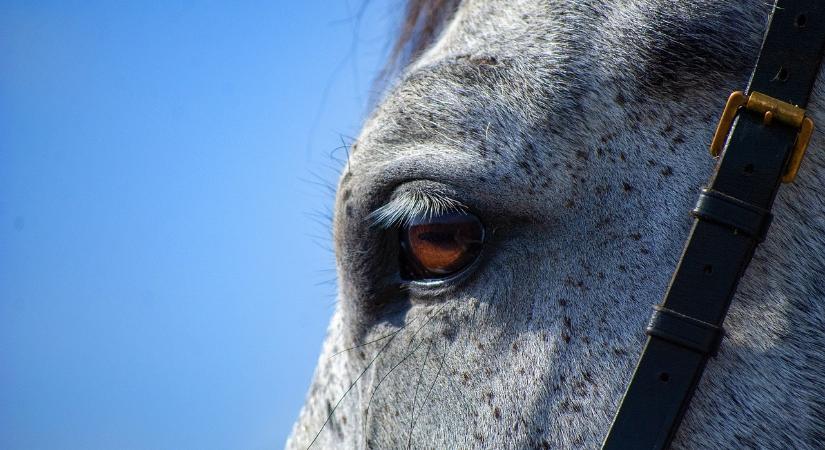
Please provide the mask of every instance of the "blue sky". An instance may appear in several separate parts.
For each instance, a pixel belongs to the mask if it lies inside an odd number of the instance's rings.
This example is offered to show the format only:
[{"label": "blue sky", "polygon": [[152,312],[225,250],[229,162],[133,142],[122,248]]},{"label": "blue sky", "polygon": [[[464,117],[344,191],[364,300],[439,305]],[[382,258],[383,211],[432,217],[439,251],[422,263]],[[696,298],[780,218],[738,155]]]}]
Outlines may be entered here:
[{"label": "blue sky", "polygon": [[326,222],[334,194],[324,186],[334,185],[343,155],[342,137],[356,135],[371,93],[371,81],[384,56],[388,31],[395,25],[398,1],[370,5],[357,22],[358,0],[314,2],[143,2],[5,1],[0,4],[0,449],[280,449],[304,398],[334,304],[334,263]]}]

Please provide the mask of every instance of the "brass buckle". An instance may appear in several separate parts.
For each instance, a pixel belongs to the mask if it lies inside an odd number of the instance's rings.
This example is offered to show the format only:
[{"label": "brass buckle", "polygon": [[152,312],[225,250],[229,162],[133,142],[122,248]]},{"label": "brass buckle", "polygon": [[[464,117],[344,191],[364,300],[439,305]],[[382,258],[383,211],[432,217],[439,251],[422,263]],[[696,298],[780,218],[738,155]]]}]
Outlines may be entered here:
[{"label": "brass buckle", "polygon": [[742,91],[735,91],[729,97],[715,132],[710,148],[710,152],[713,157],[718,157],[721,153],[735,118],[742,106],[746,109],[763,115],[763,121],[766,126],[771,124],[775,120],[799,130],[788,164],[782,178],[783,183],[789,183],[794,181],[803,159],[812,134],[814,124],[812,120],[805,116],[805,110],[791,104],[758,92],[753,92],[749,95],[745,95]]}]

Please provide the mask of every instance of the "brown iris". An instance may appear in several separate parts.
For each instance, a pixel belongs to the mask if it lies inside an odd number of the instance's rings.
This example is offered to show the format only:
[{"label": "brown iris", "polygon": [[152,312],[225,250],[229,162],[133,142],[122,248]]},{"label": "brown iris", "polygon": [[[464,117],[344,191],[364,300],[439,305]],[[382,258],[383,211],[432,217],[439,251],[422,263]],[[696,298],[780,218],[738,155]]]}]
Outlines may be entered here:
[{"label": "brown iris", "polygon": [[402,276],[407,279],[414,280],[441,278],[446,277],[459,271],[474,261],[480,252],[484,237],[484,228],[478,218],[470,213],[460,212],[450,212],[421,218],[414,220],[401,230],[401,254]]}]

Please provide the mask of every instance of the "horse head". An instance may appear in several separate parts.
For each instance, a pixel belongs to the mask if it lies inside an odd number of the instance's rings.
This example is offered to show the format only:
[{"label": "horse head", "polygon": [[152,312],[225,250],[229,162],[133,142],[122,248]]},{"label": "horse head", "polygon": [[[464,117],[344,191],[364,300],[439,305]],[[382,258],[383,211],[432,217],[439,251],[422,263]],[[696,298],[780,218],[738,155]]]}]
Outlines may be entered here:
[{"label": "horse head", "polygon": [[[344,168],[336,199],[334,235],[339,283],[338,303],[307,400],[289,442],[288,447],[399,448],[595,448],[603,439],[642,348],[644,323],[667,286],[692,222],[687,213],[715,165],[706,150],[728,93],[745,86],[756,59],[770,8],[764,1],[730,2],[719,0],[546,1],[470,0],[413,2],[406,40],[432,31],[422,52],[415,52],[365,124]],[[825,188],[825,158],[821,136],[816,133],[798,181],[780,192],[770,236],[759,249],[739,287],[725,324],[728,332],[716,358],[710,362],[674,443],[675,447],[716,448],[756,447],[809,448],[825,442],[825,388],[820,375],[825,367]],[[807,111],[815,119],[825,119],[823,87],[818,83]]]}]

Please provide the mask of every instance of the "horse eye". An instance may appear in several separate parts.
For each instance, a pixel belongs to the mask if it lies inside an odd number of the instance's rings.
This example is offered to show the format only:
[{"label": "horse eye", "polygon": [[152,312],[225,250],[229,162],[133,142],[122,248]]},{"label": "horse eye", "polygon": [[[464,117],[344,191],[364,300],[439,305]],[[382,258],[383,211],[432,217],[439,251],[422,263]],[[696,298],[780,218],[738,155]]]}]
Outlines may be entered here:
[{"label": "horse eye", "polygon": [[401,276],[409,280],[418,280],[444,278],[461,270],[474,261],[480,252],[484,238],[484,227],[475,215],[463,212],[449,212],[413,220],[401,230],[400,236],[401,254]]}]

